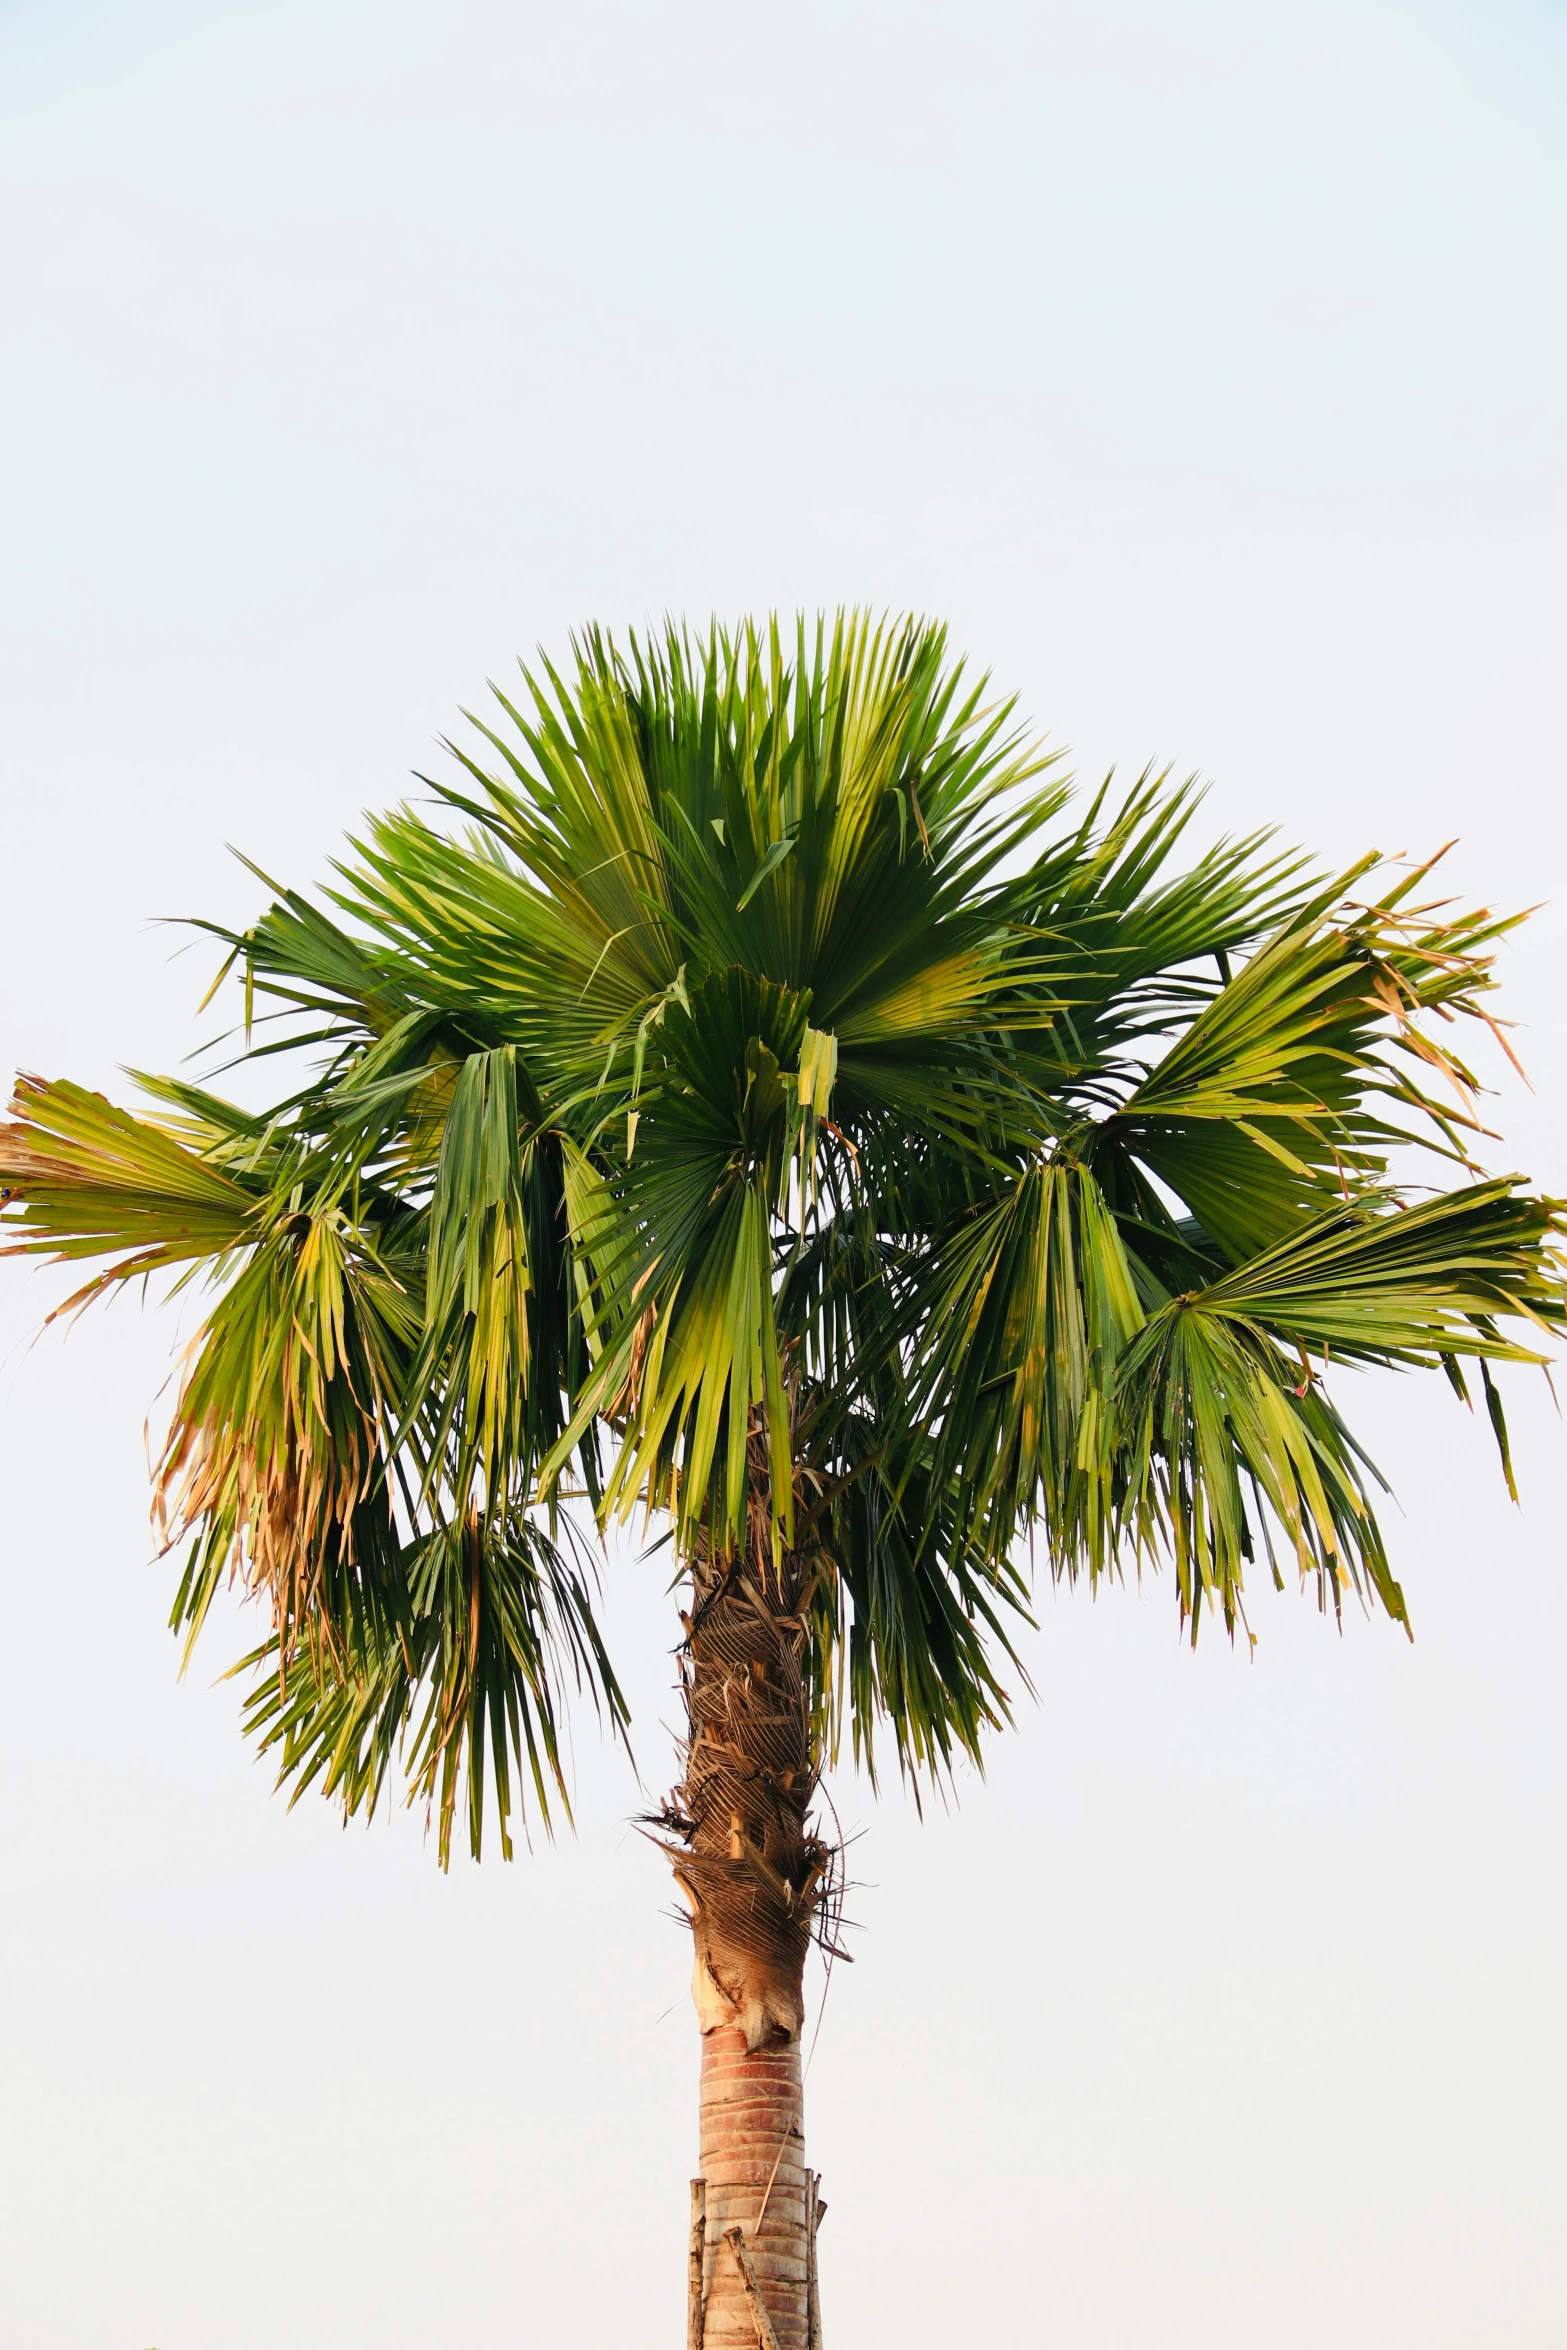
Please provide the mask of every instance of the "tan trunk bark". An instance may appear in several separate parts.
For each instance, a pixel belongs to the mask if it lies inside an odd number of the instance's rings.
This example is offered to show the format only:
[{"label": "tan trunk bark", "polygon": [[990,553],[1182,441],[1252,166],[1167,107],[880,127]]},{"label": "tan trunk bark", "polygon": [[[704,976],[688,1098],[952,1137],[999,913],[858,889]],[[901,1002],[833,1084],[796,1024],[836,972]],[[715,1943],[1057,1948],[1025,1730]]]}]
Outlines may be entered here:
[{"label": "tan trunk bark", "polygon": [[688,1723],[684,1781],[662,1817],[681,1842],[671,1853],[677,1881],[692,1913],[694,1952],[693,1992],[703,2032],[738,2023],[752,2052],[766,2047],[777,2033],[797,2039],[803,2020],[803,1970],[829,1854],[812,1833],[806,1816],[815,1786],[808,1709],[799,1660],[804,1633],[791,1561],[780,1578],[769,1561],[744,1558],[694,1570],[695,1604],[684,1658]]},{"label": "tan trunk bark", "polygon": [[801,1670],[809,1592],[807,1562],[787,1555],[779,1567],[760,1542],[745,1554],[692,1561],[693,1599],[683,1656],[688,1725],[684,1779],[658,1818],[693,1923],[693,1998],[701,2031],[700,2170],[705,2186],[703,2350],[756,2350],[760,2332],[729,2230],[738,2226],[779,2350],[808,2350],[807,2201],[801,2086],[804,1963],[833,1858],[807,1818],[816,1783],[809,1707]]},{"label": "tan trunk bark", "polygon": [[727,2025],[703,2035],[701,2069],[701,2164],[707,2195],[707,2300],[703,2350],[756,2350],[758,2336],[738,2262],[723,2239],[726,2229],[739,2225],[780,2350],[808,2350],[806,2196],[798,2037],[752,2053],[739,2026]]}]

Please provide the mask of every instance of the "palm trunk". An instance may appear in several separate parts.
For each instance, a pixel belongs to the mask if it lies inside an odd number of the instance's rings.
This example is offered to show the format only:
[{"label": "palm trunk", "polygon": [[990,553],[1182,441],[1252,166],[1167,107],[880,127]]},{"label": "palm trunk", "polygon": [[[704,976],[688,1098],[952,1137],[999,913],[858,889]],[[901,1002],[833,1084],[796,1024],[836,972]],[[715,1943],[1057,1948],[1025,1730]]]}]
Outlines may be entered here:
[{"label": "palm trunk", "polygon": [[781,2350],[807,2350],[807,2281],[806,2181],[800,2086],[801,2057],[798,2036],[751,2052],[738,2025],[708,2029],[702,2040],[700,2096],[700,2157],[707,2195],[704,2350],[756,2350],[757,2330],[745,2295],[741,2270],[725,2232],[738,2224]]},{"label": "palm trunk", "polygon": [[809,1595],[802,1562],[786,1557],[780,1569],[756,1547],[734,1559],[693,1561],[693,1604],[682,1658],[688,1723],[684,1781],[663,1812],[676,1878],[691,1913],[694,1948],[693,1993],[701,2034],[700,2147],[706,2199],[704,2350],[755,2350],[758,2334],[739,2259],[725,2232],[739,2227],[780,2350],[808,2350],[807,2199],[801,2085],[804,1962],[832,1857],[806,1818],[815,1784],[809,1708],[801,1672]]}]

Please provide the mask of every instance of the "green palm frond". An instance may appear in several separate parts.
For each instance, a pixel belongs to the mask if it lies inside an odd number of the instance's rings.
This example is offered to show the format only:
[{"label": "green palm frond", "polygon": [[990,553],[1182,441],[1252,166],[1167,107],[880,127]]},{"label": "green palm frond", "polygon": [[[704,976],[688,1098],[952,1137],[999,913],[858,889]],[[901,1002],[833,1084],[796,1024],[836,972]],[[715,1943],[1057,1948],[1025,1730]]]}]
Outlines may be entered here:
[{"label": "green palm frond", "polygon": [[1447,915],[1446,908],[1409,909],[1406,900],[1419,875],[1406,876],[1370,906],[1353,904],[1344,893],[1370,869],[1363,865],[1295,913],[1198,1012],[1106,1122],[1095,1148],[1123,1148],[1180,1197],[1232,1261],[1267,1246],[1355,1186],[1384,1180],[1392,1151],[1417,1143],[1468,1166],[1478,1084],[1466,1064],[1427,1033],[1421,1014],[1479,1016],[1489,977],[1488,946],[1512,923]]},{"label": "green palm frond", "polygon": [[1029,1165],[984,1210],[964,1218],[934,1255],[917,1292],[921,1314],[908,1406],[913,1422],[939,1426],[938,1459],[960,1485],[963,1522],[989,1553],[1005,1555],[1016,1530],[1036,1515],[1046,1525],[1060,1524],[1076,1484],[1082,1419],[1091,1397],[1111,1391],[1119,1358],[1146,1318],[1129,1258],[1114,1217],[1088,1166],[1060,1156]]},{"label": "green palm frond", "polygon": [[1346,1588],[1374,1594],[1391,1617],[1408,1626],[1403,1593],[1392,1577],[1370,1492],[1381,1480],[1328,1399],[1264,1330],[1208,1312],[1195,1300],[1158,1315],[1124,1362],[1097,1461],[1086,1446],[1084,1489],[1097,1482],[1102,1502],[1097,1522],[1129,1535],[1139,1554],[1172,1553],[1181,1607],[1195,1639],[1205,1601],[1232,1628],[1243,1612],[1245,1568],[1262,1549],[1277,1587],[1284,1588],[1271,1529],[1278,1527],[1303,1579],[1314,1575],[1320,1597],[1339,1608]]},{"label": "green palm frond", "polygon": [[135,1118],[76,1085],[23,1076],[11,1105],[11,1124],[0,1129],[0,1201],[11,1204],[4,1220],[3,1253],[44,1255],[58,1262],[113,1255],[117,1264],[102,1280],[134,1278],[225,1258],[257,1233],[258,1197],[167,1128]]},{"label": "green palm frond", "polygon": [[1496,1328],[1501,1319],[1530,1328],[1549,1345],[1565,1319],[1560,1277],[1563,1203],[1523,1195],[1521,1177],[1467,1185],[1444,1195],[1400,1205],[1376,1194],[1362,1194],[1198,1293],[1202,1309],[1231,1321],[1264,1324],[1325,1357],[1383,1364],[1434,1364],[1452,1353],[1541,1362],[1548,1359],[1518,1337],[1503,1339]]},{"label": "green palm frond", "polygon": [[[1404,1618],[1370,1505],[1365,1459],[1326,1395],[1331,1363],[1450,1369],[1464,1356],[1479,1357],[1504,1468],[1511,1483],[1505,1426],[1489,1362],[1544,1362],[1538,1342],[1556,1339],[1564,1321],[1561,1205],[1521,1196],[1517,1183],[1502,1180],[1405,1207],[1362,1197],[1206,1289],[1170,1301],[1150,1321],[1118,1366],[1099,1471],[1117,1491],[1113,1508],[1138,1545],[1173,1544],[1187,1605],[1195,1611],[1199,1588],[1217,1592],[1230,1615],[1254,1537],[1267,1541],[1267,1515],[1283,1526],[1301,1564],[1344,1581],[1364,1572],[1393,1615]],[[1249,1517],[1242,1500],[1243,1480],[1258,1506]],[[1504,1336],[1505,1321],[1536,1336]]]},{"label": "green palm frond", "polygon": [[373,1816],[395,1771],[436,1825],[441,1863],[448,1862],[455,1823],[466,1812],[470,1849],[480,1854],[488,1805],[493,1807],[504,1857],[512,1857],[512,1812],[526,1813],[529,1795],[546,1829],[558,1800],[570,1818],[562,1756],[563,1704],[570,1693],[586,1692],[615,1732],[624,1732],[630,1717],[595,1620],[591,1566],[521,1512],[440,1525],[406,1546],[399,1561],[409,1600],[404,1621],[383,1624],[351,1659],[318,1647],[288,1663],[276,1634],[232,1670],[253,1676],[244,1698],[244,1724],[263,1752],[273,1755],[294,1802],[314,1784],[352,1813]]}]

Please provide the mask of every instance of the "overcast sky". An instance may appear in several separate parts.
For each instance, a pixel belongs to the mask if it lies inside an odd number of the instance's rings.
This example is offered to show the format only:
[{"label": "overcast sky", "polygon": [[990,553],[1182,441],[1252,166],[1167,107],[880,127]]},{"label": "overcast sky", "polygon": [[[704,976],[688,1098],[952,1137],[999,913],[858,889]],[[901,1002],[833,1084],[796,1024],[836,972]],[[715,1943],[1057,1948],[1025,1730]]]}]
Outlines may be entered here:
[{"label": "overcast sky", "polygon": [[[685,5],[8,0],[1,11],[0,1062],[111,1086],[190,1051],[210,962],[157,917],[248,918],[259,888],[224,846],[307,884],[361,808],[397,797],[486,679],[583,622],[866,602],[938,612],[1090,779],[1154,759],[1211,776],[1210,830],[1271,820],[1328,857],[1457,846],[1453,887],[1495,904],[1551,901],[1503,962],[1533,1095],[1498,1066],[1496,1162],[1567,1191],[1563,1008],[1567,18],[1554,0],[1339,4]],[[835,1782],[853,1849],[856,1966],[834,1976],[808,2080],[830,2342],[934,2350],[979,2337],[1083,2350],[1554,2350],[1567,2337],[1563,1433],[1542,1381],[1510,1378],[1524,1505],[1508,1505],[1487,1436],[1435,1382],[1344,1390],[1400,1498],[1389,1529],[1418,1634],[1259,1593],[1256,1655],[1181,1648],[1170,1580],[1105,1597],[1043,1594],[1020,1731],[921,1824],[898,1789]],[[345,1832],[315,1799],[289,1815],[237,1737],[232,1616],[178,1682],[167,1565],[150,1564],[143,1433],[176,1328],[130,1302],[30,1349],[51,1285],[13,1267],[0,1282],[0,2337],[20,2350],[592,2350],[680,2338],[685,2189],[695,2158],[695,2037],[665,1871],[627,1822],[669,1778],[672,1620],[658,1569],[617,1556],[606,1583],[643,1786],[579,1724],[576,1840],[444,1879],[414,1817]]]}]

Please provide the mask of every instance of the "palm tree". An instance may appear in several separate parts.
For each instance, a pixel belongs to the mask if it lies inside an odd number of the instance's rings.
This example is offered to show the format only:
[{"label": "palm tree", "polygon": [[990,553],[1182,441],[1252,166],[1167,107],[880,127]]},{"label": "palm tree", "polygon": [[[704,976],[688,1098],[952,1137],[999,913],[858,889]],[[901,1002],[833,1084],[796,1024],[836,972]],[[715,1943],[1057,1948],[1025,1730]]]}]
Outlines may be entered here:
[{"label": "palm tree", "polygon": [[805,2346],[816,2185],[803,2160],[799,2051],[806,1952],[838,1931],[842,1864],[812,1805],[839,1742],[923,1781],[972,1758],[1007,1715],[1035,1548],[1055,1577],[1097,1579],[1168,1557],[1183,1620],[1243,1627],[1247,1569],[1407,1617],[1372,1505],[1378,1475],[1339,1411],[1358,1368],[1439,1367],[1462,1398],[1470,1359],[1509,1470],[1495,1363],[1538,1360],[1567,1317],[1559,1206],[1478,1169],[1474,1076],[1430,1023],[1484,1022],[1500,920],[1427,899],[1424,869],[1322,875],[1258,834],[1177,862],[1197,795],[1160,775],[1063,822],[1070,785],[926,626],[843,617],[787,641],[776,626],[616,644],[596,631],[481,724],[435,806],[376,817],[318,897],[282,889],[250,930],[219,934],[244,992],[243,1061],[283,1097],[254,1110],[179,1078],[142,1078],[138,1116],[69,1083],[22,1078],[0,1148],[8,1249],[102,1262],[70,1304],[152,1273],[211,1286],[156,1478],[162,1539],[183,1558],[172,1620],[190,1641],[231,1578],[264,1604],[243,1719],[287,1781],[368,1813],[398,1780],[431,1811],[444,1864],[462,1811],[470,1844],[565,1801],[558,1731],[573,1689],[622,1732],[627,1710],[598,1626],[592,1531],[640,1512],[684,1592],[678,1647],[687,1729],[676,1788],[650,1821],[691,1918],[706,2208],[693,2233],[693,2338]]}]

